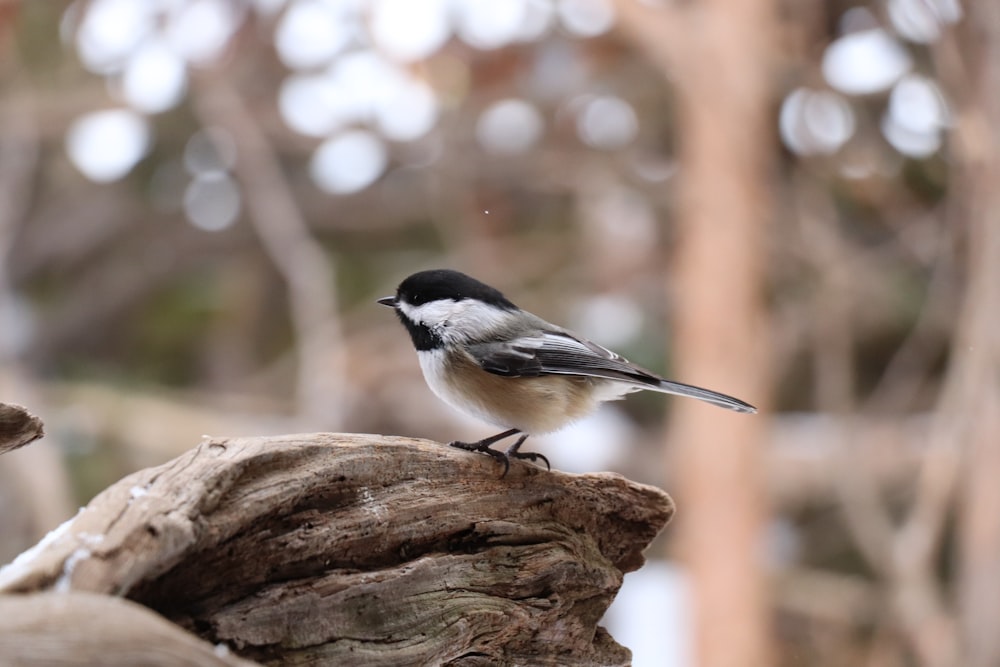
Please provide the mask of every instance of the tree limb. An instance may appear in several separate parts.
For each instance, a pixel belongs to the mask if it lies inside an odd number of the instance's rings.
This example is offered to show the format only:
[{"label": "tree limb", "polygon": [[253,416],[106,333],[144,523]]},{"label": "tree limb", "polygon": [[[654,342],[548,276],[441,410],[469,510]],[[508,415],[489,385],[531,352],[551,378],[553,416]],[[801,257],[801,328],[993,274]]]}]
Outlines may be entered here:
[{"label": "tree limb", "polygon": [[342,426],[343,408],[349,398],[345,391],[341,327],[337,306],[339,300],[333,260],[314,237],[285,178],[276,152],[248,105],[236,88],[224,75],[216,74],[200,84],[193,98],[194,108],[206,126],[217,125],[231,133],[240,151],[234,171],[244,189],[248,217],[256,232],[262,248],[287,284],[291,322],[297,338],[298,369],[296,397],[300,413],[312,423],[334,428]]}]

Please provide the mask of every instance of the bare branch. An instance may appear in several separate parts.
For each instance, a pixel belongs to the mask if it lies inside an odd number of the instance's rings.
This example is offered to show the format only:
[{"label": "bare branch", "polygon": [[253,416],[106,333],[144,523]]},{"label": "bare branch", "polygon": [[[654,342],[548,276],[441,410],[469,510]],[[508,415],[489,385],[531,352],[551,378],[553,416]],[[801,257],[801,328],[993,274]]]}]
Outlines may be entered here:
[{"label": "bare branch", "polygon": [[233,135],[239,154],[235,169],[243,188],[243,195],[248,205],[248,215],[266,252],[287,284],[292,322],[297,338],[298,370],[297,397],[300,414],[314,424],[336,429],[342,422],[347,400],[335,271],[331,259],[312,235],[288,185],[274,150],[250,109],[226,76],[220,73],[205,80],[193,97],[196,108],[204,124],[225,128]]},{"label": "bare branch", "polygon": [[[897,527],[883,498],[855,424],[842,420],[843,428],[836,459],[838,495],[849,532],[862,555],[888,585],[894,615],[922,664],[941,667],[952,664],[954,647],[950,618],[934,568],[934,558],[940,548],[944,526],[943,518],[950,501],[950,474],[957,459],[949,449],[935,449],[933,439],[920,471],[917,499],[901,529]],[[817,274],[824,277],[813,318],[816,337],[813,348],[817,367],[817,400],[822,410],[843,416],[857,411],[857,403],[852,371],[854,364],[853,342],[857,334],[852,325],[856,308],[850,287],[852,249],[838,229],[837,221],[823,193],[813,192],[802,201],[799,215],[805,236],[801,247],[806,249]],[[803,183],[799,191],[810,192]]]},{"label": "bare branch", "polygon": [[948,419],[946,434],[964,443],[966,457],[959,490],[960,522],[959,606],[964,653],[961,662],[969,667],[989,667],[1000,663],[1000,636],[992,621],[1000,616],[1000,563],[996,556],[1000,551],[1000,488],[995,477],[1000,464],[1000,307],[1000,227],[997,223],[1000,195],[996,185],[1000,178],[1000,5],[990,0],[976,0],[968,4],[969,16],[963,27],[963,50],[967,56],[970,87],[966,92],[968,104],[959,110],[962,128],[955,149],[959,179],[955,194],[968,234],[968,278],[952,349],[952,364],[941,405],[943,417]]}]

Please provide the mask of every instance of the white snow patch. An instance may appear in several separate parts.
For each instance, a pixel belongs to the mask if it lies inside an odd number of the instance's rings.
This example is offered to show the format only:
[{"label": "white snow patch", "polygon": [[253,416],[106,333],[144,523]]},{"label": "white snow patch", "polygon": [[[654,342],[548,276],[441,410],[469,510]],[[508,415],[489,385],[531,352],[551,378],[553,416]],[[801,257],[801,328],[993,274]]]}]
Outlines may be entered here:
[{"label": "white snow patch", "polygon": [[77,536],[82,543],[89,547],[95,547],[104,541],[105,535],[85,532],[80,532]]},{"label": "white snow patch", "polygon": [[72,578],[73,572],[80,563],[92,556],[92,551],[84,547],[79,547],[71,553],[64,563],[62,572],[54,585],[53,590],[57,593],[66,593],[71,590]]}]

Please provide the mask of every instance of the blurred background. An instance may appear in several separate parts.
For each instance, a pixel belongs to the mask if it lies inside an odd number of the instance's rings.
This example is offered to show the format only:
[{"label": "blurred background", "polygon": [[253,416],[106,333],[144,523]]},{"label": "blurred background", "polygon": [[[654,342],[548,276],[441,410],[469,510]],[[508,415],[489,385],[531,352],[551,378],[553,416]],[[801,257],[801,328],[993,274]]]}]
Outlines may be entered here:
[{"label": "blurred background", "polygon": [[694,0],[109,0],[30,2],[3,0],[0,17],[0,400],[23,404],[46,421],[47,439],[0,459],[0,562],[6,562],[123,474],[169,460],[207,435],[243,435],[328,430],[389,433],[446,440],[483,437],[493,430],[453,413],[425,388],[408,338],[391,313],[373,303],[414,270],[443,266],[464,270],[502,289],[512,300],[678,380],[733,394],[763,408],[754,418],[660,395],[635,395],[562,432],[532,441],[562,471],[614,471],[668,490],[678,503],[678,516],[648,552],[650,562],[627,580],[605,623],[642,666],[1000,666],[1000,33],[1000,4],[993,0]]}]

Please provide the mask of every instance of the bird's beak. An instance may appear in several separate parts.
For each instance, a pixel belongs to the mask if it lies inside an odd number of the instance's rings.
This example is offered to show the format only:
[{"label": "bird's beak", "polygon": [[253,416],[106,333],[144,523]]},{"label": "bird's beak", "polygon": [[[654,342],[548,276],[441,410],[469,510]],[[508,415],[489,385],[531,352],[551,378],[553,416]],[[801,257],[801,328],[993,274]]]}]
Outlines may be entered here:
[{"label": "bird's beak", "polygon": [[378,303],[385,306],[395,308],[397,302],[396,297],[392,296],[389,296],[378,299],[377,302]]}]

